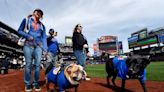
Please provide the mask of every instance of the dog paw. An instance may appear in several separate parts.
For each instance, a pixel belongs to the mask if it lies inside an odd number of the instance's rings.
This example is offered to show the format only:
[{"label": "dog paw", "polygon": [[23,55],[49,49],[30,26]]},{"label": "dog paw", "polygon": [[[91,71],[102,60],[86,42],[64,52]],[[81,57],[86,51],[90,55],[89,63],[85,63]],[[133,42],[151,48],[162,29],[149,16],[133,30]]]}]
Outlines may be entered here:
[{"label": "dog paw", "polygon": [[85,80],[87,81],[91,80],[91,78],[86,77]]},{"label": "dog paw", "polygon": [[128,80],[130,78],[127,74],[126,77]]}]

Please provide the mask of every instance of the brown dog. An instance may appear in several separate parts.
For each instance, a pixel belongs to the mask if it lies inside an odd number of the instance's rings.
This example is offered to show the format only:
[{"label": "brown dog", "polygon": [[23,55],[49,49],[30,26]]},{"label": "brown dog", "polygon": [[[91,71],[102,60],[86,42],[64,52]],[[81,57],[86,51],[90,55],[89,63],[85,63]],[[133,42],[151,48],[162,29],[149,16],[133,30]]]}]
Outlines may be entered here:
[{"label": "brown dog", "polygon": [[65,90],[66,89],[74,87],[75,88],[75,92],[77,92],[77,89],[79,85],[80,80],[84,79],[87,75],[82,66],[75,64],[71,64],[66,67],[67,68],[61,69],[61,67],[55,68],[54,66],[46,75],[46,79],[47,77],[46,81],[47,91],[50,91],[49,86],[50,83],[53,83],[54,85],[55,90],[58,90],[60,92],[64,92]]}]

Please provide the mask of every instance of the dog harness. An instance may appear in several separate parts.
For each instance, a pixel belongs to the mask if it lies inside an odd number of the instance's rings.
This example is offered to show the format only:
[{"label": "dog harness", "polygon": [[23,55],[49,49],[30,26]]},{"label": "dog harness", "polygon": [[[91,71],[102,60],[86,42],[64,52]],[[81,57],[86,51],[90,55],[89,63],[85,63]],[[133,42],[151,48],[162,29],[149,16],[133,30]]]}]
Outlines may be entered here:
[{"label": "dog harness", "polygon": [[[127,79],[126,75],[128,74],[128,68],[126,64],[126,59],[121,58],[117,57],[114,57],[113,62],[114,67],[118,72],[117,76],[123,79]],[[146,79],[146,69],[144,69],[144,70],[140,72],[140,77],[141,75],[140,79],[143,84]]]},{"label": "dog harness", "polygon": [[72,87],[72,86],[65,76],[64,73],[64,71],[60,71],[59,73],[54,73],[54,69],[56,69],[55,66],[54,68],[50,70],[51,71],[47,74],[47,78],[48,82],[50,82],[58,86],[59,87],[59,91],[62,92],[60,91],[65,91],[63,90],[71,87]]}]

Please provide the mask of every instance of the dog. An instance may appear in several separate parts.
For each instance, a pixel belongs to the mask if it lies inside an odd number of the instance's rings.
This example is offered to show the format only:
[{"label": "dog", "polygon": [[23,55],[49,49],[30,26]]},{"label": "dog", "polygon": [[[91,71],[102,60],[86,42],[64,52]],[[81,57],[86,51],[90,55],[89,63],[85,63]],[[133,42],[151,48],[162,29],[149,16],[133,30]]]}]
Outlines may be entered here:
[{"label": "dog", "polygon": [[130,79],[138,79],[140,81],[140,85],[141,84],[144,91],[145,92],[147,91],[145,84],[146,76],[146,69],[145,69],[148,64],[150,63],[150,59],[147,57],[142,56],[138,55],[128,56],[130,57],[124,58],[121,56],[115,56],[113,59],[109,58],[109,54],[107,53],[102,53],[102,58],[105,62],[106,61],[105,67],[106,67],[107,76],[106,79],[108,87],[110,84],[109,80],[111,76],[113,77],[112,80],[113,85],[117,85],[115,84],[115,80],[117,76],[121,78],[122,80],[121,91],[125,91],[125,80]]},{"label": "dog", "polygon": [[57,67],[55,67],[51,65],[52,69],[51,67],[51,70],[49,66],[49,71],[46,71],[46,83],[47,91],[49,92],[50,90],[49,86],[51,82],[53,85],[54,83],[54,89],[60,92],[64,92],[65,90],[66,89],[75,87],[73,88],[75,88],[75,92],[77,92],[77,90],[81,80],[84,79],[87,75],[82,66],[78,65],[74,63],[72,63],[65,67],[64,68],[59,66]]}]

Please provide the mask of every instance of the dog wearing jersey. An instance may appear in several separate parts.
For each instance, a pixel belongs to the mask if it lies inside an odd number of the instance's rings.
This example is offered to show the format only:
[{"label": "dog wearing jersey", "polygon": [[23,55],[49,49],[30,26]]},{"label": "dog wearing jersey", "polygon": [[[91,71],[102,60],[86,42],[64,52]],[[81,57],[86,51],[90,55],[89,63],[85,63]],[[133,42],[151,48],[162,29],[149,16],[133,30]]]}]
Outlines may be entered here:
[{"label": "dog wearing jersey", "polygon": [[72,64],[71,64],[67,66],[63,69],[60,67],[52,67],[48,73],[47,71],[46,78],[47,76],[46,83],[47,91],[49,92],[50,90],[49,86],[51,82],[52,84],[53,82],[55,89],[56,90],[60,92],[64,92],[65,90],[66,89],[75,87],[73,88],[75,88],[75,92],[77,92],[77,89],[80,83],[80,80],[84,79],[87,75],[82,66],[78,65],[74,63]]},{"label": "dog wearing jersey", "polygon": [[102,60],[103,58],[106,62],[106,71],[108,75],[107,76],[107,85],[111,85],[110,84],[109,80],[111,76],[113,77],[112,80],[112,84],[115,85],[115,80],[117,76],[121,78],[122,80],[121,91],[125,91],[125,80],[130,79],[138,79],[140,81],[140,85],[141,84],[144,91],[144,92],[148,91],[146,89],[145,83],[146,77],[146,69],[145,69],[148,64],[150,63],[150,59],[148,57],[137,55],[130,56],[126,58],[124,58],[121,56],[116,56],[112,59],[109,58],[109,54],[107,53],[103,53],[102,56]]}]

